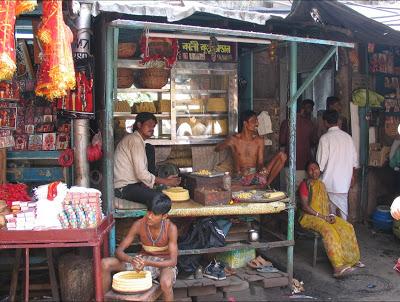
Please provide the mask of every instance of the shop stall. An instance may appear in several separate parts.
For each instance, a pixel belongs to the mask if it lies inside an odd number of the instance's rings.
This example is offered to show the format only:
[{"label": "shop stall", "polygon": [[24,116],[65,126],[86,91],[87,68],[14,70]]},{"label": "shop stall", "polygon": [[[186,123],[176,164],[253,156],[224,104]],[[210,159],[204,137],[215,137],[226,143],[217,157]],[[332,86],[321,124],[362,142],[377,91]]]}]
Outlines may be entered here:
[{"label": "shop stall", "polygon": [[0,250],[17,249],[10,290],[10,296],[15,298],[20,262],[21,250],[24,250],[24,287],[22,300],[29,301],[30,281],[30,250],[35,249],[47,249],[69,247],[92,247],[96,300],[102,300],[101,268],[101,247],[104,246],[104,255],[108,255],[108,233],[114,222],[113,217],[104,215],[102,208],[101,192],[90,188],[72,186],[72,169],[75,145],[81,142],[72,139],[72,118],[93,118],[93,70],[89,59],[74,61],[71,46],[73,35],[63,18],[62,1],[42,1],[42,15],[34,20],[29,19],[29,27],[25,23],[23,29],[29,28],[29,34],[20,34],[21,27],[15,25],[16,16],[34,10],[37,1],[3,1],[0,5],[0,42],[0,148],[1,152],[0,205]]},{"label": "shop stall", "polygon": [[[212,188],[212,180],[207,184],[200,185],[192,178],[202,178],[196,173],[212,164],[209,173],[216,173],[212,155],[215,144],[237,131],[239,110],[237,65],[239,61],[236,55],[240,43],[246,43],[264,45],[273,40],[289,43],[291,48],[291,116],[295,116],[296,106],[295,100],[336,51],[338,46],[351,47],[353,44],[262,33],[173,24],[165,24],[125,20],[114,20],[102,28],[104,42],[106,46],[106,56],[104,60],[105,80],[104,116],[101,117],[104,135],[104,150],[107,155],[103,163],[103,185],[107,209],[118,218],[139,217],[145,215],[146,209],[141,205],[114,198],[113,187],[113,157],[114,147],[120,138],[129,131],[137,113],[143,111],[154,112],[159,121],[154,139],[149,140],[158,150],[159,164],[172,163],[178,166],[184,179],[183,186],[190,191],[207,187],[222,191],[222,176],[220,175],[221,183]],[[287,235],[281,235],[268,242],[246,243],[246,241],[223,247],[209,249],[181,250],[180,255],[218,253],[226,251],[253,248],[265,248],[286,247],[288,254],[287,262],[288,278],[291,282],[293,266],[294,182],[289,186],[288,197],[282,191],[279,200],[271,200],[269,194],[274,193],[261,188],[263,197],[243,199],[237,198],[240,193],[258,193],[256,188],[245,188],[232,186],[232,192],[228,199],[221,199],[217,202],[208,204],[201,201],[201,197],[190,194],[190,202],[174,202],[169,216],[181,218],[208,216],[228,216],[267,215],[277,213],[287,213]],[[140,56],[141,40],[143,36],[154,42],[153,47],[159,43],[170,44],[177,43],[180,47],[180,53],[175,64],[169,68],[167,78],[157,87],[146,86],[143,81],[149,68]],[[312,43],[326,45],[331,48],[304,84],[298,91],[296,84],[297,42]],[[121,57],[120,49],[123,43],[135,43],[137,48],[127,58]],[[111,234],[110,250],[112,255],[115,250],[115,229]],[[295,155],[290,153],[290,167],[294,167]],[[198,146],[207,149],[208,153],[194,151]],[[193,161],[200,160],[202,154],[206,163],[202,165]],[[213,37],[220,40],[213,49]],[[295,125],[292,119],[291,133],[295,133]],[[151,46],[145,44],[144,51],[152,50]],[[291,144],[295,145],[295,136],[291,135]],[[188,156],[185,147],[189,149],[192,156]],[[171,157],[171,153],[180,154]],[[132,40],[124,40],[128,36]],[[124,82],[130,76],[130,81]],[[191,187],[194,181],[196,187]],[[214,201],[220,197],[214,196]],[[167,155],[163,154],[167,148]]]}]

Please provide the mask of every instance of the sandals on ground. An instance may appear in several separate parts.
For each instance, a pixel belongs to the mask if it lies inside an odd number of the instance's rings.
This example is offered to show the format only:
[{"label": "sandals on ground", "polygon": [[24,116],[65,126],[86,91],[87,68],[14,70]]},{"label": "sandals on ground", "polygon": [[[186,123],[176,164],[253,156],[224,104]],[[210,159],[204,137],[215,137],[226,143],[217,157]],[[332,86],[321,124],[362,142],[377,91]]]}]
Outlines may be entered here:
[{"label": "sandals on ground", "polygon": [[365,264],[360,261],[358,261],[354,266],[355,267],[360,268],[364,268],[367,266]]},{"label": "sandals on ground", "polygon": [[355,268],[347,266],[349,267],[347,267],[343,268],[340,272],[336,273],[335,273],[332,275],[336,278],[340,278],[345,276],[350,273],[354,271],[354,269]]},{"label": "sandals on ground", "polygon": [[254,269],[257,269],[265,267],[272,267],[272,263],[271,262],[266,260],[260,256],[257,257],[247,263],[248,266]]}]

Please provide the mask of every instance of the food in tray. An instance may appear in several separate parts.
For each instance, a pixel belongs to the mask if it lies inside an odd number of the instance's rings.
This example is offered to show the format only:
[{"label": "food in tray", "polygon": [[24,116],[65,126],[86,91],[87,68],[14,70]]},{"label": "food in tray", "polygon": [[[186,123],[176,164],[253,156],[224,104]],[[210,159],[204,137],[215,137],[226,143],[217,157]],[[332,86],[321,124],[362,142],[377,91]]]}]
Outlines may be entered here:
[{"label": "food in tray", "polygon": [[141,102],[139,103],[135,103],[133,107],[135,113],[148,112],[152,113],[156,113],[156,108],[153,102]]},{"label": "food in tray", "polygon": [[147,290],[151,288],[152,284],[151,272],[147,271],[142,271],[138,272],[134,271],[124,271],[118,273],[113,276],[112,286],[113,290],[118,292],[133,293],[141,292]]},{"label": "food in tray", "polygon": [[171,200],[171,201],[176,202],[181,201],[185,201],[190,199],[189,192],[188,190],[183,188],[184,187],[171,187],[169,188],[162,191],[162,192],[168,196]]},{"label": "food in tray", "polygon": [[161,113],[166,112],[171,112],[171,104],[170,100],[163,99],[159,101],[154,101],[154,103],[157,109],[157,112]]},{"label": "food in tray", "polygon": [[236,194],[234,194],[234,198],[241,199],[249,199],[253,197],[255,193],[256,192],[250,191],[248,192],[240,192]]},{"label": "food in tray", "polygon": [[212,174],[211,171],[210,171],[206,169],[203,169],[199,170],[195,172],[194,172],[191,174],[205,176],[210,176]]},{"label": "food in tray", "polygon": [[129,101],[124,100],[122,101],[115,101],[114,104],[114,112],[131,112],[131,107],[128,102]]},{"label": "food in tray", "polygon": [[210,112],[227,112],[228,108],[227,100],[224,98],[220,98],[217,97],[213,98],[209,98],[207,104],[207,111]]},{"label": "food in tray", "polygon": [[277,191],[275,192],[267,192],[263,194],[263,198],[268,199],[275,199],[282,198],[282,199],[286,197],[286,194],[283,192]]}]

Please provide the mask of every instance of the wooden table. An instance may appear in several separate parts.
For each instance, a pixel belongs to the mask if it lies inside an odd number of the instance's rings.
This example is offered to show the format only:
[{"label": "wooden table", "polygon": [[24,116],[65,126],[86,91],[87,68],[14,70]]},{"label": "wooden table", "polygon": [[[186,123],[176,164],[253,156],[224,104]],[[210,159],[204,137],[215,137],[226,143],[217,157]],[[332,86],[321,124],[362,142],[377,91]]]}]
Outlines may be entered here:
[{"label": "wooden table", "polygon": [[95,282],[95,295],[96,301],[103,301],[103,293],[101,273],[101,247],[103,244],[103,253],[106,258],[109,252],[109,248],[107,235],[115,223],[112,214],[103,219],[101,223],[97,228],[79,229],[59,229],[37,230],[24,230],[16,231],[0,230],[0,249],[25,249],[25,301],[29,301],[29,250],[35,248],[52,248],[75,247],[93,247],[93,252],[94,278]]}]

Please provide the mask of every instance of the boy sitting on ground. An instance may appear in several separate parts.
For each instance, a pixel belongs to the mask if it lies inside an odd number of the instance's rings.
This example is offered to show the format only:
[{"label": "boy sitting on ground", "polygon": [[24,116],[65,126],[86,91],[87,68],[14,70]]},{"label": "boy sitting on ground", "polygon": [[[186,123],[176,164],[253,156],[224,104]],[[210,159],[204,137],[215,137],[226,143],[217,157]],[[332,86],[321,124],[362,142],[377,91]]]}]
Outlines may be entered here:
[{"label": "boy sitting on ground", "polygon": [[[102,259],[102,271],[103,287],[106,292],[111,288],[111,273],[119,271],[130,270],[135,270],[139,271],[143,270],[150,271],[153,279],[159,278],[161,288],[163,295],[164,301],[173,301],[173,285],[176,280],[177,270],[176,266],[178,253],[177,240],[178,235],[176,226],[168,218],[167,214],[171,208],[171,201],[165,194],[157,194],[149,203],[149,207],[146,216],[141,219],[134,222],[127,235],[120,244],[117,249],[114,257],[106,258]],[[130,246],[136,237],[138,235],[143,248],[138,255],[134,257],[128,255],[123,251]]]}]

